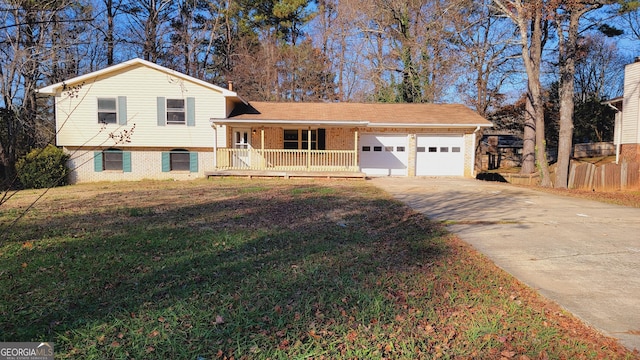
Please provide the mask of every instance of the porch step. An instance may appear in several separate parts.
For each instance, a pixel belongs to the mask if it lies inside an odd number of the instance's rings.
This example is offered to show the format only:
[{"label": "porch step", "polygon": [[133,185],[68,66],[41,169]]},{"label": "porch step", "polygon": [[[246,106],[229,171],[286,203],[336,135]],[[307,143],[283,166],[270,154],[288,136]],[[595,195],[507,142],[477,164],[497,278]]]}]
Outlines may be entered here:
[{"label": "porch step", "polygon": [[205,177],[225,176],[242,177],[246,177],[250,178],[255,177],[282,177],[286,179],[294,177],[329,178],[356,178],[365,179],[367,175],[361,172],[335,171],[321,172],[299,171],[271,171],[249,170],[220,170],[218,171],[213,171],[205,172]]}]

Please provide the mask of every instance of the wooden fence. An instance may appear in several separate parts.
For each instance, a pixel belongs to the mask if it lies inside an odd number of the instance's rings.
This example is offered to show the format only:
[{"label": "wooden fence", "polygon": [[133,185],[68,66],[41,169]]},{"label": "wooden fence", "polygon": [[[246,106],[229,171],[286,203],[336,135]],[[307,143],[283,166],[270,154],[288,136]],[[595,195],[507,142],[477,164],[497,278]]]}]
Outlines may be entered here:
[{"label": "wooden fence", "polygon": [[570,170],[568,188],[588,190],[612,190],[635,189],[640,188],[640,162],[623,162],[619,164],[610,163],[597,166],[590,163],[576,162],[572,162]]},{"label": "wooden fence", "polygon": [[[593,190],[600,191],[633,190],[640,189],[640,162],[625,162],[618,164],[610,163],[597,166],[586,162],[572,161],[570,167],[568,186],[570,189]],[[494,176],[485,180],[500,181],[523,185],[538,185],[540,181],[538,172],[528,175],[505,173],[494,174]],[[555,179],[555,166],[550,166],[550,174],[552,181]]]}]

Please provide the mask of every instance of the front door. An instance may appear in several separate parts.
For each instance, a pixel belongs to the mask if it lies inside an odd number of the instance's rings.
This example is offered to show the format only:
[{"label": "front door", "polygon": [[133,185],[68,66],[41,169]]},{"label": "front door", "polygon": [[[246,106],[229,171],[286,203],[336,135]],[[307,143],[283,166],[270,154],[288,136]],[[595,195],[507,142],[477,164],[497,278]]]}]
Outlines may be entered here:
[{"label": "front door", "polygon": [[246,168],[250,168],[251,163],[250,154],[251,149],[250,142],[250,129],[235,129],[233,137],[234,141],[234,150],[233,165],[235,167]]}]

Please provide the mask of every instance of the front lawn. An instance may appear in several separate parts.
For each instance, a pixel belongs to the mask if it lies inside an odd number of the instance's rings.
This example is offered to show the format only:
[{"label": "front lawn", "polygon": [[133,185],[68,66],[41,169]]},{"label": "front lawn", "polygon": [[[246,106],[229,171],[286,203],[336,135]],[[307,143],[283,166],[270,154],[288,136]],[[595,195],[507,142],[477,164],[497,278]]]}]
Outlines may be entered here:
[{"label": "front lawn", "polygon": [[185,182],[160,181],[79,185],[53,189],[7,232],[7,227],[42,191],[22,191],[0,207],[0,341],[54,341],[56,358],[217,359],[337,359],[432,359],[486,358],[525,359],[629,359],[639,357],[587,327],[519,283],[443,229],[364,181],[272,180],[220,179]]}]

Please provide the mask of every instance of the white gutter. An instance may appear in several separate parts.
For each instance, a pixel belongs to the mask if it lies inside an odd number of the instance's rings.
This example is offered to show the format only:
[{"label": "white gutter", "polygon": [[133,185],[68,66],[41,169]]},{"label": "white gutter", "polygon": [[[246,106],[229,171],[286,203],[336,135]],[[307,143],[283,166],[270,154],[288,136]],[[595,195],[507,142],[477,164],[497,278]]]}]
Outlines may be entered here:
[{"label": "white gutter", "polygon": [[415,128],[413,127],[428,128],[461,128],[478,127],[476,128],[485,127],[492,127],[492,124],[431,124],[409,123],[405,124],[401,123],[374,123],[369,125],[369,127],[390,127],[403,128],[408,127]]},{"label": "white gutter", "polygon": [[260,119],[252,120],[245,120],[223,119],[214,119],[210,119],[210,123],[212,126],[218,124],[222,125],[229,124],[267,124],[290,125],[319,125],[358,126],[367,126],[371,124],[367,121],[338,121],[322,120],[316,121],[294,120],[264,120]]}]

